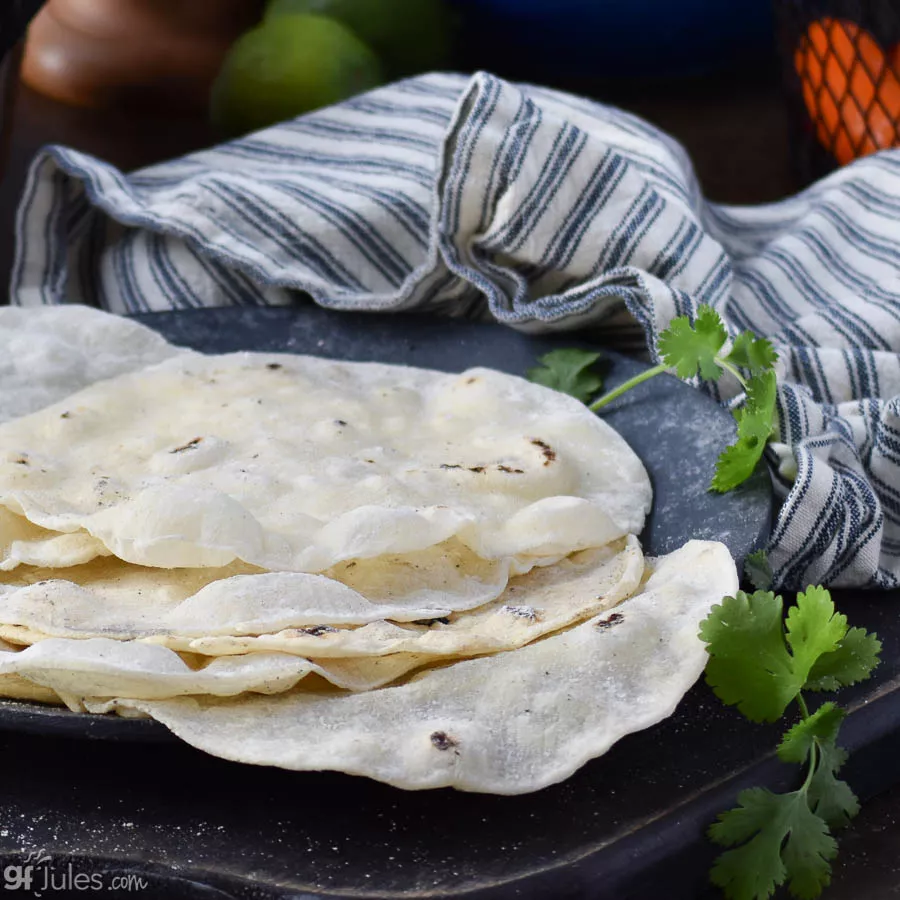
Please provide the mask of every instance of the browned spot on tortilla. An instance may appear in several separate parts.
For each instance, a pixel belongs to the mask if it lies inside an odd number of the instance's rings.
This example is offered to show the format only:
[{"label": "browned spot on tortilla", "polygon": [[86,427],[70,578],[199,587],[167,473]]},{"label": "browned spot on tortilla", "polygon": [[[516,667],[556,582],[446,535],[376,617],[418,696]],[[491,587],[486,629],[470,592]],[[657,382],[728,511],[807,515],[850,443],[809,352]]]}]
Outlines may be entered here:
[{"label": "browned spot on tortilla", "polygon": [[28,466],[30,465],[27,455],[24,454],[14,460],[14,463],[19,465]]},{"label": "browned spot on tortilla", "polygon": [[531,622],[537,621],[539,617],[537,611],[533,607],[527,606],[504,605],[501,609],[502,612],[509,614],[517,618],[524,619]]},{"label": "browned spot on tortilla", "polygon": [[479,378],[472,376],[474,377],[471,377],[466,380],[466,384],[472,384],[477,382]]},{"label": "browned spot on tortilla", "polygon": [[485,466],[475,466],[473,467],[469,467],[468,471],[478,474],[482,474],[485,470]]},{"label": "browned spot on tortilla", "polygon": [[270,363],[266,364],[266,368],[270,370],[278,370],[283,368],[282,364],[276,363]]},{"label": "browned spot on tortilla", "polygon": [[499,471],[510,474],[524,474],[524,470],[510,467],[505,465],[500,464],[496,467]]},{"label": "browned spot on tortilla", "polygon": [[60,416],[61,419],[68,419],[71,417],[71,413],[67,411],[63,412]]},{"label": "browned spot on tortilla", "polygon": [[546,442],[540,439],[530,439],[531,444],[539,448],[542,452],[544,459],[544,466],[550,465],[557,457],[556,451]]},{"label": "browned spot on tortilla", "polygon": [[463,467],[458,464],[441,464],[439,469],[445,470],[460,469]]},{"label": "browned spot on tortilla", "polygon": [[336,633],[337,629],[327,625],[318,625],[298,629],[301,633],[315,637],[330,633]]},{"label": "browned spot on tortilla", "polygon": [[613,613],[603,619],[599,619],[595,624],[595,627],[600,630],[606,630],[624,621],[624,616],[619,613]]},{"label": "browned spot on tortilla", "polygon": [[431,742],[435,748],[441,751],[447,751],[458,747],[458,743],[454,738],[443,731],[435,731],[430,736]]},{"label": "browned spot on tortilla", "polygon": [[170,451],[171,454],[179,453],[196,448],[201,443],[203,439],[202,437],[197,437]]}]

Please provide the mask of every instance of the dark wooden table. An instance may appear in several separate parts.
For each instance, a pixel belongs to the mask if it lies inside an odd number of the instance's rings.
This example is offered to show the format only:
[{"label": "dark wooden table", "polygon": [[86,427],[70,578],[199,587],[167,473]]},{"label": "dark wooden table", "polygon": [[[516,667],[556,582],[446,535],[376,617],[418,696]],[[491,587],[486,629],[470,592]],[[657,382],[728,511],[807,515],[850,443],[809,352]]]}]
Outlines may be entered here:
[{"label": "dark wooden table", "polygon": [[[580,87],[583,92],[634,111],[670,132],[684,144],[691,154],[707,196],[716,201],[741,204],[774,201],[797,189],[790,162],[787,117],[773,64],[759,65],[748,77],[746,71],[697,80],[583,86],[557,85],[564,88]],[[13,255],[15,211],[30,160],[43,144],[62,143],[99,156],[126,170],[161,161],[210,144],[214,138],[204,121],[155,117],[133,113],[106,113],[68,108],[18,85],[9,121],[9,158],[0,188],[0,280],[7,283]],[[825,900],[875,900],[900,896],[900,788],[869,801],[853,826],[840,835],[841,851],[833,885],[825,892]],[[653,900],[665,895],[655,892]]]}]

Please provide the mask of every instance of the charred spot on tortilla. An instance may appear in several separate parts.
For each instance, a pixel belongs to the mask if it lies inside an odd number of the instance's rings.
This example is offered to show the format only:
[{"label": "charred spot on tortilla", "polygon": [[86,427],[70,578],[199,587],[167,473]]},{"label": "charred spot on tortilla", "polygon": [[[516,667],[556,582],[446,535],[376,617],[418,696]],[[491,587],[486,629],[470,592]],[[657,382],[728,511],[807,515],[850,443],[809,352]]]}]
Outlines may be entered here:
[{"label": "charred spot on tortilla", "polygon": [[524,470],[504,465],[500,464],[502,465],[497,465],[497,469],[502,472],[510,474],[524,474]]},{"label": "charred spot on tortilla", "polygon": [[441,751],[445,751],[454,750],[458,756],[458,741],[443,731],[435,731],[430,736],[430,741],[435,748]]},{"label": "charred spot on tortilla", "polygon": [[29,466],[30,464],[27,454],[23,454],[14,460],[13,459],[14,464],[26,466]]},{"label": "charred spot on tortilla", "polygon": [[71,416],[71,414],[68,410],[60,414],[60,419],[69,419]]},{"label": "charred spot on tortilla", "polygon": [[420,626],[431,627],[437,624],[446,625],[450,625],[450,619],[447,617],[435,617],[437,618],[415,620],[412,624]]},{"label": "charred spot on tortilla", "polygon": [[283,365],[279,363],[266,363],[266,368],[273,371],[278,370],[283,368]]},{"label": "charred spot on tortilla", "polygon": [[463,467],[458,464],[441,464],[439,469],[445,470],[460,469]]},{"label": "charred spot on tortilla", "polygon": [[526,606],[504,605],[500,611],[517,618],[524,619],[530,622],[534,622],[538,620],[539,616],[538,612],[534,607]]},{"label": "charred spot on tortilla", "polygon": [[327,625],[318,625],[314,626],[297,629],[302,633],[313,637],[317,637],[331,633],[337,633],[338,629]]},{"label": "charred spot on tortilla", "polygon": [[478,474],[482,474],[485,470],[485,466],[475,466],[473,467],[469,467],[468,471]]},{"label": "charred spot on tortilla", "polygon": [[540,439],[533,438],[529,440],[531,444],[537,447],[541,450],[544,460],[544,466],[548,466],[557,459],[557,453],[548,443]]},{"label": "charred spot on tortilla", "polygon": [[595,627],[599,630],[607,630],[623,622],[625,617],[620,613],[615,612],[604,618],[599,620],[595,623]]},{"label": "charred spot on tortilla", "polygon": [[340,419],[336,419],[335,424],[340,427],[346,427],[348,423],[344,420]]},{"label": "charred spot on tortilla", "polygon": [[203,437],[196,437],[185,443],[175,448],[170,451],[171,454],[175,454],[194,449],[203,441]]}]

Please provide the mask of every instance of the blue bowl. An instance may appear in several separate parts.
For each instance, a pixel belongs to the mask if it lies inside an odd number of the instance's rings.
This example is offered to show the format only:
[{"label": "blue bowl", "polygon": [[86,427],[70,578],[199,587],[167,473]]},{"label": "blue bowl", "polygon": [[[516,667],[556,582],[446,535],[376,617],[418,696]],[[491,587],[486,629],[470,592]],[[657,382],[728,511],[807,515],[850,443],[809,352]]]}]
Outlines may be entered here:
[{"label": "blue bowl", "polygon": [[741,58],[770,54],[775,41],[771,0],[452,0],[464,15],[465,31],[475,39],[499,41],[498,52],[508,56],[511,47],[517,56],[528,54],[532,68],[588,77],[621,77],[702,74],[728,66]]}]

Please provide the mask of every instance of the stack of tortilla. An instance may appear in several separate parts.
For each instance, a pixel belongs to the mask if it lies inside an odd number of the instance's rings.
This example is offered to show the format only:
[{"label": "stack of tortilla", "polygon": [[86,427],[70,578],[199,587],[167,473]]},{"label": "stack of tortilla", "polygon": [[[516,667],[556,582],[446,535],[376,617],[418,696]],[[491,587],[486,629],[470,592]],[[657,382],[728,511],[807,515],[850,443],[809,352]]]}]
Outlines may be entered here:
[{"label": "stack of tortilla", "polygon": [[706,658],[696,628],[713,604],[738,587],[734,564],[722,544],[695,541],[661,560],[646,560],[637,539],[652,500],[649,479],[637,457],[618,434],[575,399],[488,368],[450,375],[406,367],[257,353],[207,356],[175,348],[134,322],[79,308],[0,311],[0,388],[0,696],[66,704],[71,710],[151,716],[197,747],[225,758],[301,770],[332,769],[369,776],[405,788],[452,787],[517,794],[561,780],[623,735],[665,718],[699,675]]}]

